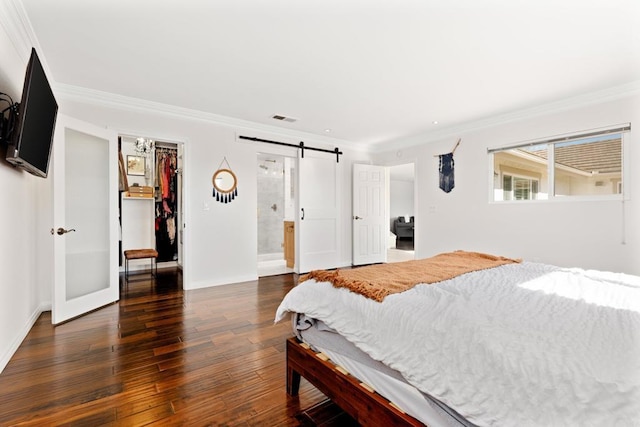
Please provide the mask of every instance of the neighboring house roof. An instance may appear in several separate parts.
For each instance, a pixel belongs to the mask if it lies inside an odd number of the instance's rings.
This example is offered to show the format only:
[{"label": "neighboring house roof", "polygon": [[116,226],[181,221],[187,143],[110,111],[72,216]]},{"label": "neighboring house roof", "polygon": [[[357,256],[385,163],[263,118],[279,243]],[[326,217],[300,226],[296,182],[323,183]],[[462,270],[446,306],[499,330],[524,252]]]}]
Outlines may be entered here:
[{"label": "neighboring house roof", "polygon": [[[587,172],[610,173],[621,172],[622,164],[622,144],[620,138],[608,140],[588,143],[587,144],[559,145],[555,146],[555,161],[560,164]],[[547,150],[525,151],[542,158],[547,159]]]}]

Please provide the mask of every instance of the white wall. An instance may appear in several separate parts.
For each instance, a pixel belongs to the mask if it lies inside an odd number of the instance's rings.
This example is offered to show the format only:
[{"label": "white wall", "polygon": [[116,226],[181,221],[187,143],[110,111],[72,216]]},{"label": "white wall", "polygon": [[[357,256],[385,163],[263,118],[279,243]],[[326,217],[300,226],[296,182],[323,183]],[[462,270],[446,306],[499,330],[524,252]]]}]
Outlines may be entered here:
[{"label": "white wall", "polygon": [[[51,299],[41,295],[38,278],[36,240],[37,234],[48,233],[46,229],[41,228],[36,219],[38,207],[38,191],[44,180],[15,169],[4,160],[6,151],[3,147],[0,151],[0,223],[2,227],[0,242],[0,370],[4,368],[41,311],[41,303]],[[16,101],[20,100],[29,51],[17,51],[2,25],[0,27],[0,92],[7,93]],[[3,110],[6,105],[0,106]]]},{"label": "white wall", "polygon": [[[532,203],[489,203],[490,165],[487,156],[487,149],[538,138],[622,123],[631,122],[633,127],[640,125],[640,94],[633,94],[626,98],[550,113],[465,133],[402,150],[404,157],[416,157],[417,202],[416,257],[421,258],[445,251],[460,249],[483,251],[564,266],[574,266],[640,274],[640,204],[640,175],[636,166],[640,163],[640,132],[632,130],[626,141],[630,146],[628,163],[629,175],[625,185],[630,197],[624,204],[620,201],[543,201]],[[448,194],[438,189],[438,159],[435,154],[448,152],[459,136],[463,139],[455,154],[455,188]],[[375,154],[374,161],[383,164],[397,156],[397,150]]]},{"label": "white wall", "polygon": [[[269,153],[273,146],[262,143],[236,141],[236,133],[279,141],[297,143],[300,139],[274,134],[245,127],[231,126],[207,121],[169,115],[155,112],[126,110],[85,103],[75,99],[60,97],[61,112],[86,121],[115,129],[122,133],[147,135],[158,140],[180,141],[185,143],[185,157],[186,163],[184,172],[186,208],[185,249],[185,288],[190,289],[257,279],[257,153]],[[351,205],[350,201],[351,163],[356,159],[369,161],[367,153],[350,152],[343,146],[339,146],[345,152],[340,161],[348,171],[343,177],[342,189],[348,191],[342,196],[350,202],[343,204],[344,230],[340,253],[341,265],[349,265],[351,260]],[[225,156],[238,179],[238,196],[233,202],[226,204],[217,203],[212,197],[211,177]],[[324,141],[314,141],[305,137],[305,145],[332,148]],[[285,154],[280,150],[272,149],[275,154]],[[295,150],[286,154],[297,155]]]}]

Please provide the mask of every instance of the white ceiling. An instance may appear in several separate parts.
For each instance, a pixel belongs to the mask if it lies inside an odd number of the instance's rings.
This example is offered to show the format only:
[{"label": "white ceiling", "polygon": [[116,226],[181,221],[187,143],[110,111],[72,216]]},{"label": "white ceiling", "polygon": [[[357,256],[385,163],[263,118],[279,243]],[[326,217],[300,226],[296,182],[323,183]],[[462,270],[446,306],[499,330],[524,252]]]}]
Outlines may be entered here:
[{"label": "white ceiling", "polygon": [[[76,86],[334,138],[361,144],[378,144],[463,124],[584,94],[632,83],[640,79],[640,0],[452,0],[55,0],[21,0],[54,80],[58,84]],[[294,123],[278,122],[270,118],[275,113],[299,119]]]}]

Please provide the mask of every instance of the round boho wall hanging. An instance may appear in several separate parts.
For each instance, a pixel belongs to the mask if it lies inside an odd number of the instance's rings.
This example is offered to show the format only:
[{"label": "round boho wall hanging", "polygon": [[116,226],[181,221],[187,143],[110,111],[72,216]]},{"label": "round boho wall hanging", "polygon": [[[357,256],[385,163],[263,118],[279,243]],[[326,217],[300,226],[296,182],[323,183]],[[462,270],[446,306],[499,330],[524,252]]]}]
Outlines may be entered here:
[{"label": "round boho wall hanging", "polygon": [[[225,157],[212,177],[213,191],[212,195],[219,203],[229,203],[237,197],[237,178],[235,174],[231,169],[230,165]],[[225,162],[226,164],[227,168],[221,168]]]}]

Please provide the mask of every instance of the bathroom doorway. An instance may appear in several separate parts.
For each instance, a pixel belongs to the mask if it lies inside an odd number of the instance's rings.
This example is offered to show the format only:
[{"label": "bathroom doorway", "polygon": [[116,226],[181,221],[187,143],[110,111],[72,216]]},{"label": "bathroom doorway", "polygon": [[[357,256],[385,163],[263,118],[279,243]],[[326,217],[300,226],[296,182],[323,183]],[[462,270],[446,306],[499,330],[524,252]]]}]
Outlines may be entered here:
[{"label": "bathroom doorway", "polygon": [[294,256],[295,250],[293,246],[295,241],[295,205],[296,159],[279,155],[259,153],[257,157],[257,205],[258,277],[290,273],[294,271],[295,260]]}]

